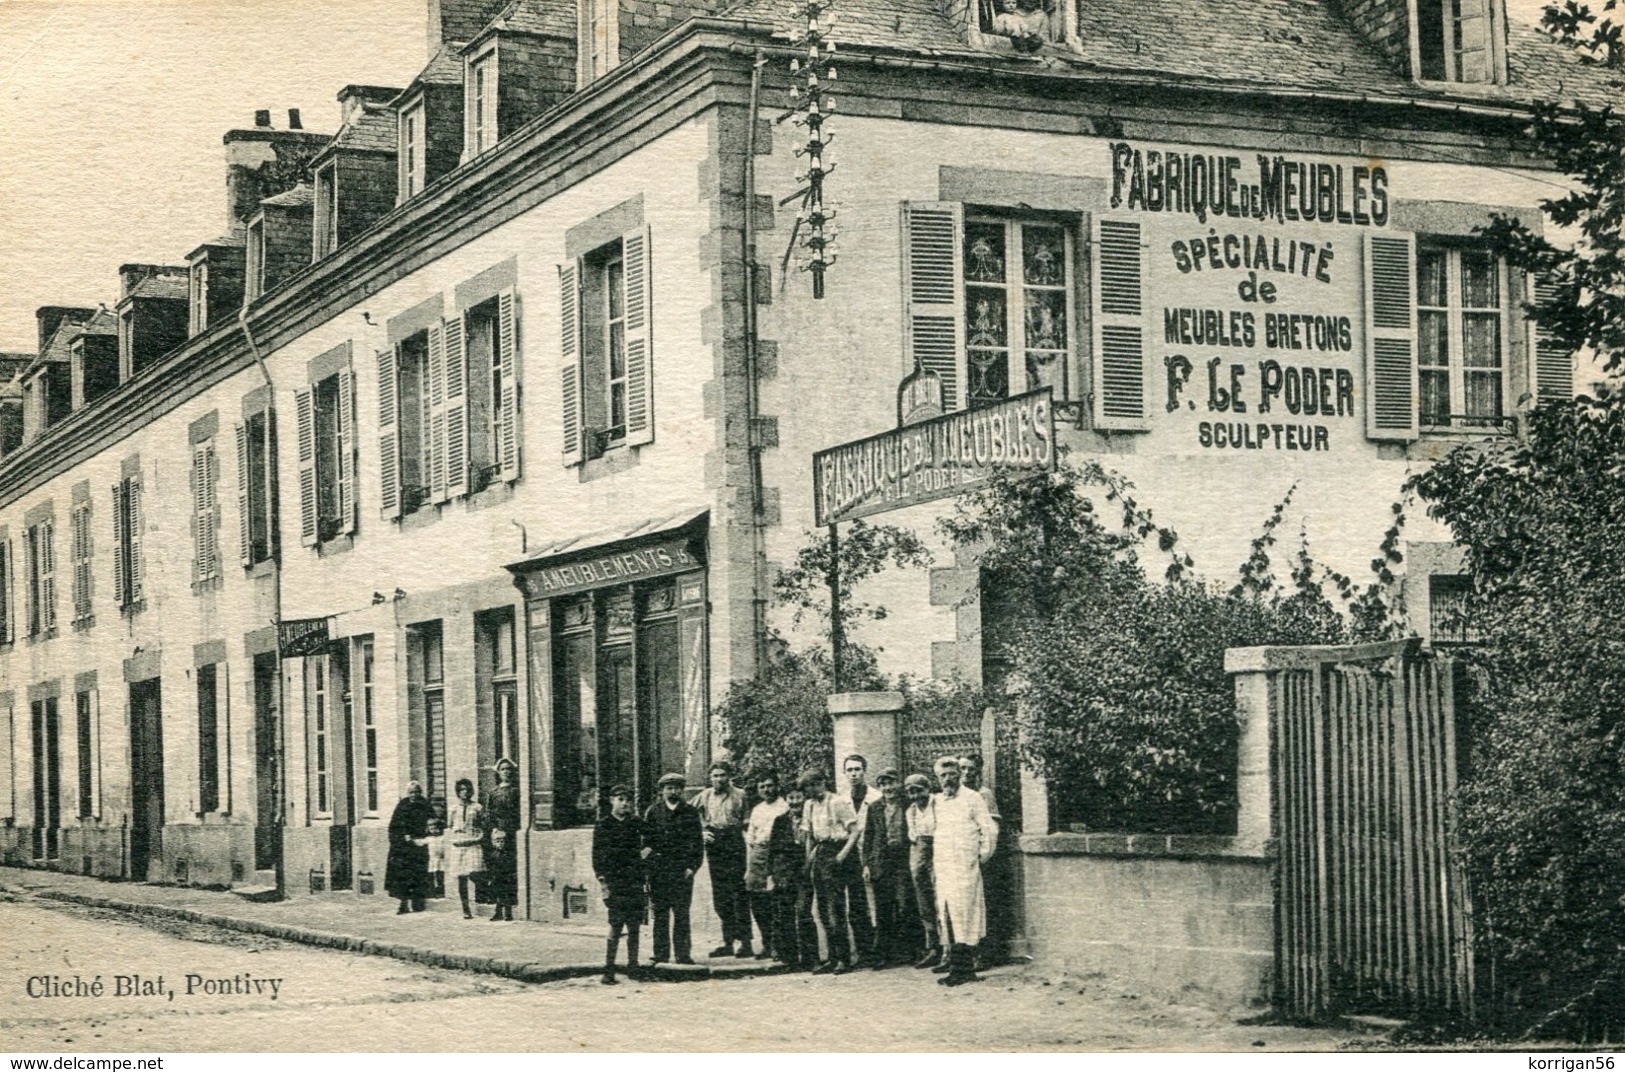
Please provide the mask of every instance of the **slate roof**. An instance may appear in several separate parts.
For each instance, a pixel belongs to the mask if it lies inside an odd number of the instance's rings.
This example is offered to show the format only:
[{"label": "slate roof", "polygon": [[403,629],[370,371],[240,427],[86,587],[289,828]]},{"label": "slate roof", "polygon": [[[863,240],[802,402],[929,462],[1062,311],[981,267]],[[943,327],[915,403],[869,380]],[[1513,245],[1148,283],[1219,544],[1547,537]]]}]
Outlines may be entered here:
[{"label": "slate roof", "polygon": [[117,335],[117,318],[112,312],[105,310],[98,310],[96,314],[84,325],[78,333],[80,335]]},{"label": "slate roof", "polygon": [[[1598,67],[1583,64],[1530,25],[1513,21],[1509,28],[1510,84],[1504,87],[1469,87],[1459,90],[1444,84],[1418,85],[1402,74],[1341,15],[1330,0],[1158,0],[1078,0],[1079,53],[1057,46],[1044,50],[1044,60],[1084,69],[1155,76],[1178,82],[1347,93],[1405,99],[1461,99],[1488,103],[1580,98],[1599,103],[1619,100],[1620,92]],[[931,53],[1015,57],[1006,43],[996,38],[983,50],[972,50],[955,24],[941,13],[937,0],[836,0],[832,9],[839,17],[833,35],[839,46],[872,47]],[[727,11],[727,16],[766,23],[781,37],[794,38],[803,26],[799,0],[745,0]]]},{"label": "slate roof", "polygon": [[555,0],[514,0],[475,37],[476,42],[493,32],[502,31],[560,36],[574,39],[577,32],[573,5],[560,4]]},{"label": "slate roof", "polygon": [[143,298],[172,299],[180,299],[184,300],[188,298],[188,280],[185,275],[163,274],[150,276],[140,281],[130,292],[124,300]]},{"label": "slate roof", "polygon": [[317,156],[321,159],[337,149],[394,153],[397,149],[398,130],[396,115],[391,105],[365,102],[353,120],[342,125],[332,140]]},{"label": "slate roof", "polygon": [[405,90],[390,103],[398,108],[401,100],[426,85],[461,85],[463,80],[464,64],[460,54],[465,44],[458,42],[449,42],[442,45],[426,65],[409,84]]},{"label": "slate roof", "polygon": [[313,188],[309,185],[302,182],[289,190],[265,199],[259,202],[262,206],[268,205],[282,207],[307,207],[313,205],[314,197]]},{"label": "slate roof", "polygon": [[[869,47],[961,53],[973,53],[952,22],[941,14],[934,0],[838,0],[832,9],[838,18],[833,35],[838,47],[848,45]],[[800,34],[805,25],[804,4],[793,0],[745,0],[727,12],[728,16],[772,25],[776,35],[792,38]]]}]

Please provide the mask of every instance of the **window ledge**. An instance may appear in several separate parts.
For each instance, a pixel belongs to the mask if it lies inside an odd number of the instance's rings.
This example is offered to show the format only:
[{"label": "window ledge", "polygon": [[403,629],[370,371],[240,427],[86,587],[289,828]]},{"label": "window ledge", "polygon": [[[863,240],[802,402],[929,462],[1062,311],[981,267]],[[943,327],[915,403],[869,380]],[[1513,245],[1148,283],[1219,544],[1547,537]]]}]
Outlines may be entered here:
[{"label": "window ledge", "polygon": [[127,619],[132,618],[145,611],[147,603],[144,597],[125,604],[120,607],[120,612],[121,616]]},{"label": "window ledge", "polygon": [[399,528],[404,532],[417,530],[433,524],[439,520],[440,512],[439,505],[434,503],[425,503],[410,512],[403,512],[398,519]]},{"label": "window ledge", "polygon": [[72,630],[76,633],[83,633],[92,629],[95,624],[95,619],[94,615],[88,615],[84,617],[76,619],[72,623]]},{"label": "window ledge", "polygon": [[465,509],[470,512],[486,509],[508,503],[513,499],[515,493],[514,482],[494,479],[486,487],[468,496],[465,501]]},{"label": "window ledge", "polygon": [[34,644],[43,643],[55,639],[58,635],[58,629],[52,629],[29,635],[27,639],[29,644]]},{"label": "window ledge", "polygon": [[274,576],[277,566],[274,558],[269,557],[255,562],[246,568],[250,576],[255,579]]},{"label": "window ledge", "polygon": [[316,545],[315,549],[321,558],[326,558],[350,552],[354,546],[354,536],[347,533]]},{"label": "window ledge", "polygon": [[579,466],[578,479],[582,484],[629,470],[637,466],[639,462],[638,449],[616,445],[609,448],[599,457],[584,461]]},{"label": "window ledge", "polygon": [[223,589],[224,585],[223,577],[217,574],[205,580],[192,582],[191,589],[194,596],[200,596],[207,592],[217,592]]}]

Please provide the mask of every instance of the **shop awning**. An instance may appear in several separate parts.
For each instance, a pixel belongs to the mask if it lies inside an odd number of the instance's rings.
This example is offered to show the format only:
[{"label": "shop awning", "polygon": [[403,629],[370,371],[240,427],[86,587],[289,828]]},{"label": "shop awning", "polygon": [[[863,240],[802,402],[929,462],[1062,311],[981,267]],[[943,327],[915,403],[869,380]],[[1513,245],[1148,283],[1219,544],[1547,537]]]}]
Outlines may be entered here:
[{"label": "shop awning", "polygon": [[646,519],[629,526],[597,531],[550,542],[531,551],[523,558],[505,566],[519,578],[532,598],[553,597],[609,584],[624,583],[686,571],[702,566],[703,544],[695,538],[703,537],[708,509],[696,507]]}]

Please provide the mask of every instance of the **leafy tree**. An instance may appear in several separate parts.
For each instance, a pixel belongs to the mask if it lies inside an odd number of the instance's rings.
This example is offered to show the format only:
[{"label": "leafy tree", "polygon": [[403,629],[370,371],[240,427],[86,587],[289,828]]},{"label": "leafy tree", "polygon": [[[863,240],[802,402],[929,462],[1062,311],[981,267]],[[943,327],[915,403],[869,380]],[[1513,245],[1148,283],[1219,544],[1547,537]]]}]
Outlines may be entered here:
[{"label": "leafy tree", "polygon": [[[1208,833],[1234,829],[1237,726],[1232,683],[1223,669],[1224,651],[1239,646],[1341,642],[1351,627],[1321,588],[1328,572],[1317,567],[1302,539],[1287,590],[1276,581],[1270,553],[1288,503],[1279,504],[1266,521],[1234,588],[1226,592],[1199,578],[1176,533],[1156,522],[1128,481],[1092,461],[1035,477],[1006,472],[958,501],[955,514],[940,524],[945,536],[974,557],[1015,615],[1004,627],[1003,647],[1019,702],[1015,719],[1024,761],[1049,781],[1069,812],[1093,827],[1147,833]],[[1380,582],[1368,598],[1387,610]]]},{"label": "leafy tree", "polygon": [[1625,409],[1618,394],[1537,409],[1525,440],[1457,450],[1414,481],[1431,513],[1447,522],[1465,550],[1473,584],[1466,612],[1481,641],[1473,656],[1482,683],[1470,711],[1471,771],[1461,791],[1460,833],[1475,906],[1477,931],[1495,988],[1490,998],[1500,1027],[1546,1034],[1620,1032],[1625,1019],[1625,782],[1625,577],[1618,550],[1625,542]]},{"label": "leafy tree", "polygon": [[832,553],[829,540],[809,531],[791,566],[780,571],[773,585],[778,603],[795,608],[794,619],[797,624],[810,612],[827,628],[832,624],[829,591],[830,566],[838,564],[839,624],[849,638],[857,625],[866,620],[882,620],[888,615],[885,606],[859,602],[854,595],[858,585],[882,572],[889,564],[901,568],[925,568],[931,566],[932,556],[918,536],[910,530],[891,525],[871,525],[861,520],[851,522],[840,534],[838,555]]},{"label": "leafy tree", "polygon": [[[1531,414],[1524,439],[1463,446],[1412,482],[1432,514],[1446,522],[1465,551],[1473,585],[1464,613],[1481,640],[1471,655],[1478,687],[1468,711],[1469,768],[1460,793],[1461,848],[1472,889],[1481,966],[1493,1027],[1528,1034],[1620,1038],[1625,1028],[1625,773],[1620,752],[1625,745],[1625,575],[1618,558],[1625,521],[1625,399],[1613,388],[1563,404],[1547,404]],[[1526,133],[1532,146],[1572,179],[1572,190],[1541,205],[1550,222],[1578,236],[1573,248],[1563,248],[1506,219],[1487,229],[1512,264],[1547,281],[1527,311],[1560,345],[1593,355],[1609,373],[1625,371],[1625,123],[1613,107],[1537,105]],[[1616,1],[1567,0],[1547,7],[1542,27],[1619,89],[1625,64]]]}]

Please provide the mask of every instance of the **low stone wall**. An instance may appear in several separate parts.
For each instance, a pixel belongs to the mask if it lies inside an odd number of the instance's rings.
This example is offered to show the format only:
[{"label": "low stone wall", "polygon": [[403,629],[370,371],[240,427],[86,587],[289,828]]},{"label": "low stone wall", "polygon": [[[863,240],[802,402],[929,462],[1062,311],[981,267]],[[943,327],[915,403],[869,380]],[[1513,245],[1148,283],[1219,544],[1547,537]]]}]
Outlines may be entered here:
[{"label": "low stone wall", "polygon": [[1273,905],[1268,857],[1241,849],[1233,838],[1138,836],[1060,833],[1021,836],[1026,936],[1036,962],[1074,974],[1099,973],[1139,990],[1173,994],[1198,992],[1209,1000],[1229,1005],[1257,1005],[1269,1002],[1273,964]]}]

